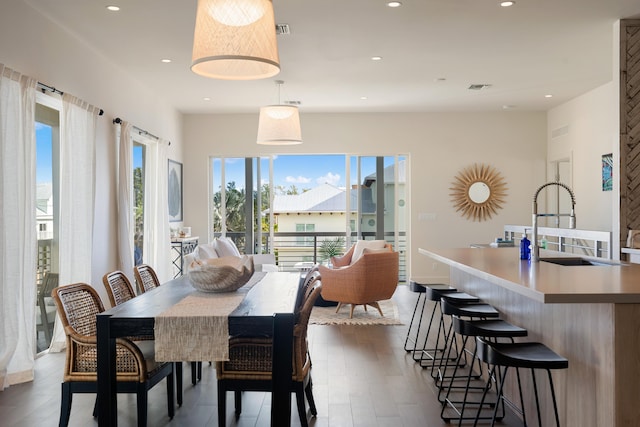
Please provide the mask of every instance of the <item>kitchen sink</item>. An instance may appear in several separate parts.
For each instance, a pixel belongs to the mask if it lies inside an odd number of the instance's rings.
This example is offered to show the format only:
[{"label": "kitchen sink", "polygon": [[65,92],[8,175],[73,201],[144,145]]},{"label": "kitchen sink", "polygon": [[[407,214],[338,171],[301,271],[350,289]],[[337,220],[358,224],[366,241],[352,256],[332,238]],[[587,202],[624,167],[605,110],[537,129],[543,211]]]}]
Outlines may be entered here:
[{"label": "kitchen sink", "polygon": [[540,258],[540,261],[547,262],[559,265],[566,266],[595,266],[618,265],[622,265],[618,263],[614,263],[603,261],[598,261],[577,257],[557,257],[555,258]]}]

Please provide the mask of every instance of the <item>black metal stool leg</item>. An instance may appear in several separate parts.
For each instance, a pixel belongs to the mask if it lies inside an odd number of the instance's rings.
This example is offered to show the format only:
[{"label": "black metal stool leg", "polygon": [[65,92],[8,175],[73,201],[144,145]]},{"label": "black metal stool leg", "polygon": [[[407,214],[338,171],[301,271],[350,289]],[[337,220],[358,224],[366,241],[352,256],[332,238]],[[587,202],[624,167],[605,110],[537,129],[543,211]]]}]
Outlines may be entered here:
[{"label": "black metal stool leg", "polygon": [[[405,340],[404,347],[405,351],[414,353],[414,356],[417,348],[419,337],[424,311],[426,304],[426,294],[419,292],[418,296],[409,327],[407,332],[407,336]],[[416,330],[415,335],[415,339],[411,338],[411,330],[413,326],[418,309],[421,299],[423,300],[422,306],[420,312]],[[408,348],[407,344],[408,344],[410,340],[413,344],[413,348]]]},{"label": "black metal stool leg", "polygon": [[552,396],[552,400],[554,408],[554,412],[556,421],[556,427],[560,427],[560,423],[558,409],[556,400],[556,396],[553,383],[551,371],[547,369],[547,371],[551,392]]}]

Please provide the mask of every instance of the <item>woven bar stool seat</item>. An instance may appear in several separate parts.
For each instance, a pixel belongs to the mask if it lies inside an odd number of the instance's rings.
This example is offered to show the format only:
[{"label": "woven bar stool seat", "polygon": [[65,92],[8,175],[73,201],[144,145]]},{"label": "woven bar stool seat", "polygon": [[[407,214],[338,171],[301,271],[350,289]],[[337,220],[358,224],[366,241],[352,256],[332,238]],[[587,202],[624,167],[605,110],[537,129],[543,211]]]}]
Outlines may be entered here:
[{"label": "woven bar stool seat", "polygon": [[[490,419],[494,417],[480,416],[475,413],[465,416],[465,409],[474,409],[466,407],[470,404],[473,408],[479,405],[479,401],[470,401],[470,391],[484,391],[485,384],[472,385],[472,379],[479,380],[482,372],[482,367],[478,361],[478,374],[474,373],[473,367],[477,357],[477,345],[474,339],[474,348],[471,358],[472,362],[470,368],[465,372],[458,372],[460,364],[460,356],[456,363],[453,373],[447,386],[439,391],[439,400],[443,403],[441,411],[441,418],[448,423],[453,419],[457,419],[459,427],[463,420]],[[483,337],[495,341],[499,339],[509,339],[512,343],[515,337],[523,337],[528,335],[527,330],[500,319],[476,320],[467,320],[454,316],[452,320],[454,334],[462,337],[462,348],[466,348],[469,337]],[[491,407],[500,402],[496,400],[484,403]],[[462,385],[454,385],[458,379],[464,380]],[[504,415],[504,403],[501,415],[495,419],[502,419]],[[447,390],[444,399],[440,399],[443,390]],[[458,397],[461,392],[463,397]]]},{"label": "woven bar stool seat", "polygon": [[[438,366],[432,360],[432,365],[431,376],[436,380],[436,384],[441,390],[444,386],[444,380],[449,377],[447,370],[457,367],[460,364],[467,365],[466,354],[464,346],[457,350],[457,342],[453,333],[453,317],[463,317],[471,319],[476,319],[499,318],[499,311],[489,304],[481,303],[460,303],[460,301],[469,301],[468,294],[464,294],[464,296],[457,296],[456,293],[442,295],[441,304],[441,308],[443,316],[450,316],[452,320],[449,325],[445,337],[447,338],[445,342],[446,357],[440,359]],[[452,364],[451,360],[458,360]],[[463,354],[465,358],[463,363],[462,359]],[[452,352],[455,347],[455,353]]]},{"label": "woven bar stool seat", "polygon": [[[424,368],[431,368],[432,372],[436,360],[440,360],[444,355],[446,349],[447,335],[447,328],[444,321],[444,316],[442,313],[441,301],[443,297],[459,303],[475,303],[480,302],[480,298],[468,294],[464,292],[450,291],[446,289],[439,289],[436,287],[427,286],[427,292],[426,299],[435,303],[427,329],[427,333],[424,338],[421,352],[414,352],[413,359],[420,362],[420,366]],[[431,328],[436,313],[436,309],[440,311],[440,316],[438,322],[438,328],[435,338],[435,343],[433,347],[428,347],[428,343],[430,336]],[[419,353],[420,357],[416,357]]]},{"label": "woven bar stool seat", "polygon": [[[535,373],[535,369],[542,369],[547,372],[556,425],[560,427],[560,423],[551,370],[568,368],[568,360],[558,354],[542,343],[536,342],[504,343],[496,343],[490,342],[483,338],[477,337],[478,356],[481,360],[492,366],[490,378],[500,366],[505,368],[500,377],[497,392],[498,398],[504,401],[503,390],[505,379],[509,368],[523,368],[530,369],[531,373],[539,425],[542,426],[539,396]],[[527,424],[522,386],[518,369],[516,369],[518,389],[520,400],[520,409],[525,427]],[[490,386],[490,380],[486,385],[481,404],[483,404]],[[495,406],[491,426],[495,425],[498,404]],[[479,414],[479,410],[474,424],[477,425]]]},{"label": "woven bar stool seat", "polygon": [[[404,350],[411,353],[415,360],[417,355],[421,350],[418,345],[424,312],[427,300],[427,288],[434,289],[441,293],[450,292],[456,292],[458,289],[445,284],[424,284],[414,281],[410,281],[409,290],[418,294],[404,344]],[[438,304],[434,304],[430,319],[429,326],[425,335],[428,337]],[[439,303],[439,299],[436,301]]]}]

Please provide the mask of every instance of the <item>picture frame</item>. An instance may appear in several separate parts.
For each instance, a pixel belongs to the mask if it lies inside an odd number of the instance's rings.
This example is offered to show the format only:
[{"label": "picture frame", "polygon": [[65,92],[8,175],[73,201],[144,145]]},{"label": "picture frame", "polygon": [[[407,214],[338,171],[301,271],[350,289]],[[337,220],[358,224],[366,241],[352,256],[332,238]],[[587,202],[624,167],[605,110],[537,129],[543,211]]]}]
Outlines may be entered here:
[{"label": "picture frame", "polygon": [[612,191],[613,187],[613,159],[612,152],[608,154],[602,155],[602,191]]},{"label": "picture frame", "polygon": [[183,221],[183,167],[182,163],[169,159],[168,162],[168,204],[169,222],[179,222]]}]

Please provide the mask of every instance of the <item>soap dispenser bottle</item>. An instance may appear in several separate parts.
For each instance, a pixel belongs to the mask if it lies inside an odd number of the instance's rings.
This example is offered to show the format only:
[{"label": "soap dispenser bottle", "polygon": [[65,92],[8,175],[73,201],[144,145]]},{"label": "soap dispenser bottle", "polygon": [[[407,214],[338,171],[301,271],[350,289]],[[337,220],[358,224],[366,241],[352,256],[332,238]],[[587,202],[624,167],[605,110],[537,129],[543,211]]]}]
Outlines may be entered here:
[{"label": "soap dispenser bottle", "polygon": [[528,239],[526,233],[526,229],[521,240],[520,245],[520,259],[523,260],[530,260],[531,252],[530,244],[531,244],[530,240]]}]

